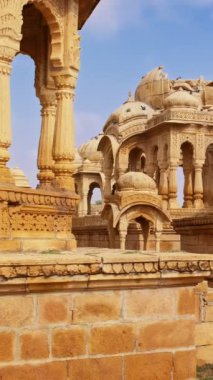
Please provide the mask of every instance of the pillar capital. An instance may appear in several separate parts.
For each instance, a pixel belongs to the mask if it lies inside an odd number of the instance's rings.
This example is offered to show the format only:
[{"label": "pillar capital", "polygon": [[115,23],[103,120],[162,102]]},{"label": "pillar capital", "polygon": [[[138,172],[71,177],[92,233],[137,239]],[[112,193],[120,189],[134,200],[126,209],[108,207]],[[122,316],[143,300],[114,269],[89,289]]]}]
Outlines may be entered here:
[{"label": "pillar capital", "polygon": [[13,60],[15,56],[19,50],[19,44],[18,42],[18,46],[9,46],[1,45],[1,39],[0,42],[0,61],[1,63],[10,64]]},{"label": "pillar capital", "polygon": [[56,89],[59,90],[64,90],[71,91],[75,90],[78,76],[77,73],[78,72],[73,73],[69,72],[63,72],[55,74],[53,76],[55,83]]}]

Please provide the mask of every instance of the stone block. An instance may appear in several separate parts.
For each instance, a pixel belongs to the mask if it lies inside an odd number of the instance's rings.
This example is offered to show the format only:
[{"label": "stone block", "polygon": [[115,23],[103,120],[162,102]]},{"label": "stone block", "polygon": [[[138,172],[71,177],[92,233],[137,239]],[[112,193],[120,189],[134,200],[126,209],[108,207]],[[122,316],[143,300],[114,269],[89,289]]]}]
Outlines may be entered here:
[{"label": "stone block", "polygon": [[0,327],[23,327],[31,325],[33,321],[34,315],[34,311],[33,298],[30,296],[15,296],[17,297],[10,296],[0,297]]},{"label": "stone block", "polygon": [[187,288],[179,290],[178,303],[178,314],[182,315],[187,314],[194,315],[195,311],[195,296],[194,289],[188,289]]},{"label": "stone block", "polygon": [[53,330],[52,337],[52,353],[54,357],[60,358],[69,357],[73,357],[81,355],[84,355],[86,352],[86,333],[85,329],[76,327],[77,328],[65,329],[57,329]]},{"label": "stone block", "polygon": [[206,345],[213,345],[213,324],[212,322],[209,322],[205,323],[201,323],[196,325],[195,336],[195,341],[197,346]]},{"label": "stone block", "polygon": [[12,361],[13,360],[14,342],[15,338],[15,334],[11,332],[0,332],[0,362]]},{"label": "stone block", "polygon": [[124,352],[130,352],[134,351],[135,345],[135,336],[133,326],[128,324],[115,324],[115,325],[95,327],[91,329],[90,352],[92,354],[116,354]]},{"label": "stone block", "polygon": [[171,316],[175,314],[175,301],[174,299],[176,295],[176,291],[172,289],[149,289],[147,290],[131,290],[126,293],[125,297],[124,316],[127,318],[135,318],[133,317],[142,318],[149,318],[155,319],[156,317],[158,320],[160,315],[164,316],[167,315]]},{"label": "stone block", "polygon": [[20,353],[21,359],[25,360],[34,359],[43,359],[48,358],[49,354],[48,341],[48,337],[47,332],[43,331],[27,331],[20,335]]},{"label": "stone block", "polygon": [[52,362],[46,364],[28,365],[10,366],[4,367],[0,367],[0,379],[5,380],[62,380],[67,380],[67,375],[66,362]]},{"label": "stone block", "polygon": [[120,318],[121,310],[121,297],[119,292],[107,292],[105,293],[89,293],[91,294],[86,293],[75,296],[74,301],[73,323],[92,323],[98,321],[103,321],[116,320]]},{"label": "stone block", "polygon": [[212,345],[197,347],[197,365],[200,366],[207,364],[213,364],[213,343]]},{"label": "stone block", "polygon": [[[208,322],[213,322],[213,305],[209,305],[211,306],[206,306],[205,312],[206,310],[205,320]],[[213,326],[212,327],[213,329]]]},{"label": "stone block", "polygon": [[196,350],[191,350],[193,351],[186,350],[188,351],[177,351],[174,355],[174,369],[173,380],[183,380],[196,379]]},{"label": "stone block", "polygon": [[118,357],[110,357],[106,358],[84,359],[69,361],[69,380],[123,380],[122,373],[122,358]]},{"label": "stone block", "polygon": [[194,321],[188,320],[179,320],[175,321],[166,321],[146,324],[142,324],[139,330],[138,349],[140,351],[156,349],[167,349],[182,347],[186,347],[194,345]]},{"label": "stone block", "polygon": [[43,296],[39,296],[38,299],[38,318],[39,324],[44,325],[55,324],[59,324],[67,322],[69,322],[69,297],[65,295],[47,295]]},{"label": "stone block", "polygon": [[[172,367],[173,363],[172,358],[172,353],[155,353],[153,354],[146,354],[129,356],[125,356],[124,361],[125,369],[125,380],[170,380],[171,378]],[[181,380],[183,379],[178,379]]]}]

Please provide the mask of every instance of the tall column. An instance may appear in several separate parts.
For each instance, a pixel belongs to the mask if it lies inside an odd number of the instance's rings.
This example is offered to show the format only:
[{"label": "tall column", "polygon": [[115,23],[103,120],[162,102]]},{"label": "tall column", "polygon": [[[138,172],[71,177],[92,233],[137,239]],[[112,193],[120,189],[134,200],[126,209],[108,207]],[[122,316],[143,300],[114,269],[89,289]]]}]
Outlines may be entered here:
[{"label": "tall column", "polygon": [[10,184],[14,183],[12,176],[8,168],[7,167],[7,163],[10,159],[10,155],[8,149],[10,146],[12,141],[11,120],[11,110],[10,87],[11,60],[0,56],[0,183],[10,183]]},{"label": "tall column", "polygon": [[204,207],[203,202],[203,185],[202,170],[204,162],[202,161],[196,161],[194,166],[195,168],[194,187],[194,206],[196,209],[200,209]]},{"label": "tall column", "polygon": [[53,167],[54,169],[53,150],[53,142],[55,125],[56,111],[56,101],[55,97],[52,93],[51,95],[42,95],[40,100],[42,105],[41,114],[42,122],[38,153],[38,157],[37,161],[39,172],[37,176],[40,182],[38,187],[43,188],[47,188],[51,187],[54,176]]},{"label": "tall column", "polygon": [[75,157],[74,136],[74,113],[73,109],[74,97],[74,84],[76,80],[75,78],[69,75],[60,75],[55,77],[57,105],[56,118],[54,139],[53,150],[53,159],[55,160],[54,169],[55,176],[54,185],[59,188],[68,190],[75,191],[74,186],[74,178],[72,177],[74,169],[72,163]]},{"label": "tall column", "polygon": [[160,167],[160,172],[159,189],[159,195],[163,196],[162,197],[162,201],[163,209],[166,210],[168,209],[168,182],[167,169],[164,167]]},{"label": "tall column", "polygon": [[177,195],[177,164],[173,162],[171,162],[169,168],[169,207],[170,209],[174,209],[178,208]]},{"label": "tall column", "polygon": [[184,200],[183,207],[186,208],[192,208],[193,204],[193,192],[192,175],[192,168],[190,167],[186,168],[184,168]]}]

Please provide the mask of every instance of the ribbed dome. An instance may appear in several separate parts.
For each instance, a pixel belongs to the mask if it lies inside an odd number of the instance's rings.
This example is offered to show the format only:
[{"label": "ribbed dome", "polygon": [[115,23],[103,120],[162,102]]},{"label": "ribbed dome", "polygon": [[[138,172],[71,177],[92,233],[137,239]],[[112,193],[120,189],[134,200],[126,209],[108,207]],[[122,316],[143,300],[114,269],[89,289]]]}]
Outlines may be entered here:
[{"label": "ribbed dome", "polygon": [[142,172],[127,172],[121,176],[117,182],[117,186],[118,190],[130,190],[156,193],[157,191],[156,184],[154,180],[146,174]]},{"label": "ribbed dome", "polygon": [[164,106],[166,109],[174,107],[181,108],[187,108],[198,109],[200,105],[199,99],[185,90],[181,89],[179,89],[179,90],[172,93],[164,100]]},{"label": "ribbed dome", "polygon": [[106,123],[104,129],[110,124],[118,124],[126,121],[129,119],[136,117],[142,117],[146,119],[150,119],[153,115],[154,111],[150,106],[144,103],[139,101],[135,101],[133,97],[132,97],[130,93],[127,101],[126,101],[116,110],[111,114]]},{"label": "ribbed dome", "polygon": [[78,151],[80,155],[84,160],[87,159],[90,161],[94,161],[96,162],[101,160],[102,158],[102,153],[97,150],[100,140],[102,137],[101,133],[100,135],[97,136],[88,141],[84,144],[79,147]]}]

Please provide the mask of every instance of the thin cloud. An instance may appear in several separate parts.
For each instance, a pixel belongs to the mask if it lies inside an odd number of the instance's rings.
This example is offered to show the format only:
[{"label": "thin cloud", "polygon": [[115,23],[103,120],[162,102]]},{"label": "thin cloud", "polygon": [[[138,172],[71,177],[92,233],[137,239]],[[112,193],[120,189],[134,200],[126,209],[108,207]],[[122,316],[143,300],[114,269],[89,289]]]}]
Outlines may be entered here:
[{"label": "thin cloud", "polygon": [[76,132],[75,141],[76,145],[78,146],[87,141],[93,137],[99,134],[102,128],[104,122],[100,115],[95,113],[89,112],[76,112],[75,115],[75,134]]},{"label": "thin cloud", "polygon": [[193,8],[198,7],[211,7],[213,4],[213,0],[171,0],[148,0],[102,0],[97,7],[88,22],[87,27],[87,31],[91,32],[94,36],[103,38],[104,37],[112,37],[119,32],[129,26],[136,25],[143,22],[146,26],[147,21],[148,23],[147,16],[151,12],[160,19],[171,20],[178,20],[178,16],[177,11],[178,7],[189,6]]}]

